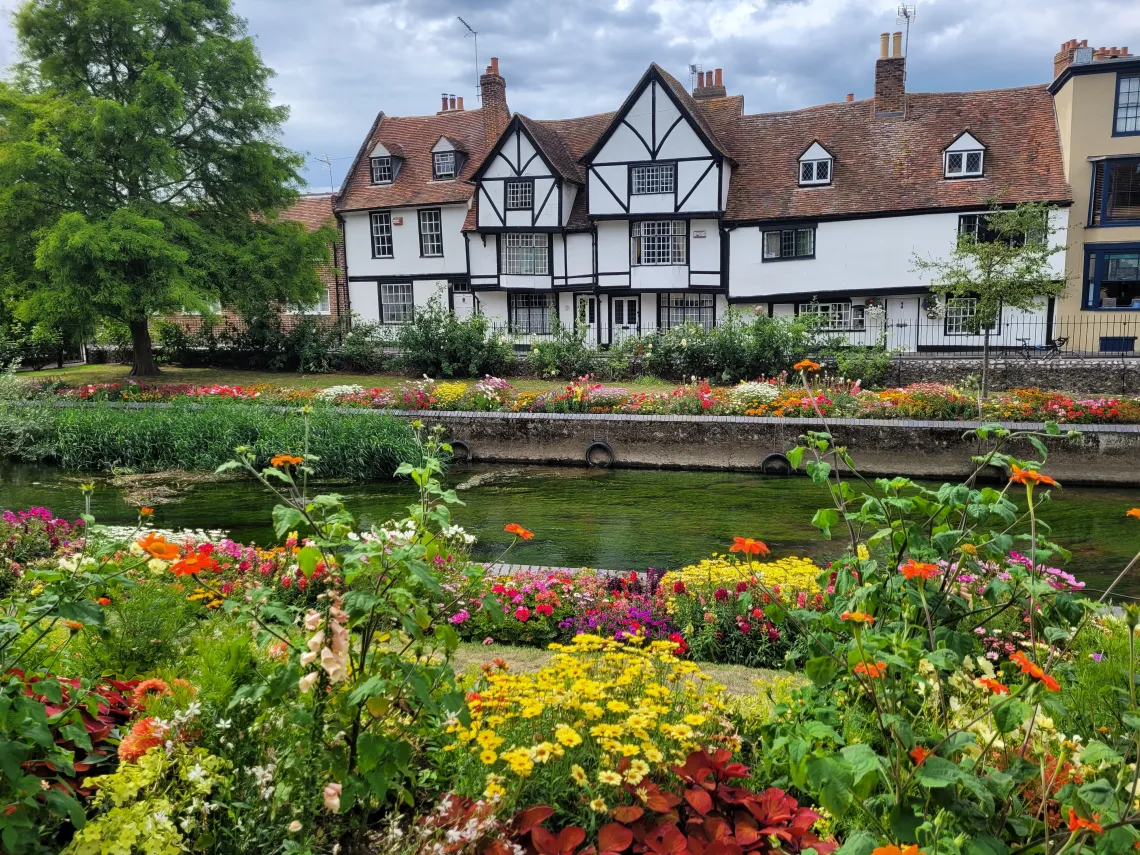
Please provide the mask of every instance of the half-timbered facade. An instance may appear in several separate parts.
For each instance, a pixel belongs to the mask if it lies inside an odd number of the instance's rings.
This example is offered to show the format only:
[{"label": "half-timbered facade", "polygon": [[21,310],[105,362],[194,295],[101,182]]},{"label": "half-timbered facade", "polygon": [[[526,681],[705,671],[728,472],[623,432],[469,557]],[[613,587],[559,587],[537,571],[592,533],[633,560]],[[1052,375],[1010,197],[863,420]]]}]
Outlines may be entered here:
[{"label": "half-timbered facade", "polygon": [[[446,294],[457,313],[479,312],[521,344],[552,334],[557,324],[585,329],[588,340],[600,346],[688,323],[713,327],[733,308],[776,315],[812,314],[825,326],[857,343],[881,342],[907,350],[968,348],[979,344],[968,297],[943,307],[934,300],[913,259],[948,255],[961,234],[984,240],[986,211],[993,202],[1070,204],[1051,97],[1043,85],[975,93],[906,93],[901,38],[882,37],[873,97],[783,113],[746,115],[742,95],[727,95],[721,70],[700,75],[692,92],[658,65],[649,66],[616,112],[564,120],[538,120],[507,112],[496,60],[482,110],[409,120],[378,118],[341,198],[353,309],[365,317],[398,324],[409,315],[385,312],[384,285],[410,281],[412,309],[432,294]],[[1014,347],[1027,328],[1035,340],[1047,338],[1052,307],[1044,302],[1030,313],[1007,310],[991,341]],[[438,210],[440,255],[424,254],[425,211]],[[398,238],[392,216],[416,227]],[[1063,255],[1058,253],[1056,275],[1064,277]]]}]

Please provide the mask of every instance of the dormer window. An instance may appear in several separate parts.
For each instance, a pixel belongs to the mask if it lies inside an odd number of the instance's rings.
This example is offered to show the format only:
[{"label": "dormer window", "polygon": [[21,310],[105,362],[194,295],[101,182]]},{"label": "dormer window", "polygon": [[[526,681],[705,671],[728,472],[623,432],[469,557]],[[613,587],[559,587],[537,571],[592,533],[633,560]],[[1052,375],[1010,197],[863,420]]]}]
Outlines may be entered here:
[{"label": "dormer window", "polygon": [[456,155],[454,151],[444,151],[433,153],[433,180],[439,180],[455,179],[456,175]]},{"label": "dormer window", "polygon": [[384,184],[391,183],[393,179],[392,160],[391,156],[371,157],[371,184]]},{"label": "dormer window", "polygon": [[833,156],[820,143],[815,142],[799,157],[799,186],[813,186],[828,185],[832,182],[833,166]]},{"label": "dormer window", "polygon": [[985,148],[983,144],[966,131],[943,151],[944,163],[944,178],[951,179],[984,177]]}]

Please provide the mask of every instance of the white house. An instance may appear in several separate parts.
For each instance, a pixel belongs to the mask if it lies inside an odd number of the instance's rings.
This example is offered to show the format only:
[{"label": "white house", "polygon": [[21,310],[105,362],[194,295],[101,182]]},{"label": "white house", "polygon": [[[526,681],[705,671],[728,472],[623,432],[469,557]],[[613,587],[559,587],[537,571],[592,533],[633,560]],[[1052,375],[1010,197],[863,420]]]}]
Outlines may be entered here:
[{"label": "white house", "polygon": [[[1031,201],[1070,205],[1051,97],[1043,85],[974,93],[906,93],[900,39],[882,36],[873,97],[776,114],[745,114],[742,95],[728,96],[721,71],[701,73],[692,92],[656,64],[650,66],[616,112],[564,120],[536,120],[508,111],[496,59],[483,77],[483,108],[469,112],[447,99],[436,116],[399,119],[379,116],[362,148],[336,207],[344,228],[352,310],[384,324],[402,323],[434,294],[446,298],[458,313],[480,312],[521,344],[550,334],[556,322],[585,328],[589,341],[601,346],[691,321],[709,327],[722,321],[730,307],[779,315],[811,313],[856,344],[879,341],[911,351],[971,348],[981,344],[970,323],[974,302],[968,297],[937,307],[913,259],[946,256],[962,233],[984,238],[988,207]],[[1052,306],[1044,302],[1033,312],[1006,310],[991,339],[997,346],[1048,339]],[[1064,276],[1063,253],[1057,253],[1057,276]]]}]

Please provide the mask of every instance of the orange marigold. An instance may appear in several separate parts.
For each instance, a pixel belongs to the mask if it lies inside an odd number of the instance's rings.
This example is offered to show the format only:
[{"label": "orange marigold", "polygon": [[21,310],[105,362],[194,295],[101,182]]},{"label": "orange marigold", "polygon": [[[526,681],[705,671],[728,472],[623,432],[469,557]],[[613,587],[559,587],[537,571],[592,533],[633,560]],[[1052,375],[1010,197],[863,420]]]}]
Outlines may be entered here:
[{"label": "orange marigold", "polygon": [[140,709],[144,706],[147,699],[152,696],[167,696],[172,694],[172,689],[166,682],[158,678],[151,678],[142,681],[136,687],[132,693],[131,698],[131,702],[133,706]]},{"label": "orange marigold", "polygon": [[1009,687],[994,679],[988,678],[979,678],[977,684],[990,690],[993,694],[1009,694]]},{"label": "orange marigold", "polygon": [[911,580],[918,578],[925,580],[934,577],[939,573],[939,569],[936,564],[916,562],[914,559],[910,559],[899,570],[906,579]]},{"label": "orange marigold", "polygon": [[138,546],[153,557],[166,561],[171,561],[177,559],[179,555],[179,549],[176,544],[168,543],[163,535],[158,535],[153,532],[148,532],[143,538],[137,541]]},{"label": "orange marigold", "polygon": [[1060,690],[1059,684],[1052,676],[1045,673],[1041,667],[1029,660],[1024,652],[1018,651],[1010,657],[1011,661],[1018,665],[1022,672],[1039,681],[1045,686],[1047,690],[1055,692]]},{"label": "orange marigold", "polygon": [[1069,808],[1069,827],[1070,831],[1075,832],[1086,829],[1096,834],[1100,834],[1104,833],[1104,829],[1097,821],[1099,818],[1099,814],[1094,814],[1091,820],[1077,816],[1072,808]]},{"label": "orange marigold", "polygon": [[504,531],[510,533],[514,534],[525,541],[534,538],[534,533],[515,523],[509,523],[504,527]]},{"label": "orange marigold", "polygon": [[854,667],[854,673],[864,675],[872,679],[881,678],[885,675],[887,668],[886,664],[882,662],[873,663],[859,662]]},{"label": "orange marigold", "polygon": [[1015,482],[1030,486],[1038,484],[1060,487],[1060,485],[1053,479],[1035,470],[1021,468],[1015,464],[1011,464],[1012,473],[1009,480]]},{"label": "orange marigold", "polygon": [[129,733],[122,739],[118,748],[118,754],[121,761],[127,763],[135,763],[152,748],[162,745],[162,737],[153,717],[147,717],[136,722]]},{"label": "orange marigold", "polygon": [[856,611],[857,612],[845,612],[840,615],[841,620],[848,621],[858,624],[868,623],[872,623],[874,619],[873,617],[865,613]]},{"label": "orange marigold", "polygon": [[202,553],[194,552],[172,565],[171,569],[175,576],[190,575],[196,575],[205,570],[212,570],[218,566],[218,562],[209,555]]},{"label": "orange marigold", "polygon": [[111,605],[111,599],[105,596],[97,598],[96,603],[101,606],[106,607]]},{"label": "orange marigold", "polygon": [[902,847],[893,844],[887,846],[875,848],[871,855],[924,855],[924,853],[920,852],[917,845],[913,844]]},{"label": "orange marigold", "polygon": [[793,366],[794,370],[813,372],[820,370],[821,366],[817,363],[808,359],[803,359]]},{"label": "orange marigold", "polygon": [[1140,518],[1140,508],[1132,508],[1126,512],[1126,516],[1129,517]]},{"label": "orange marigold", "polygon": [[734,537],[734,541],[729,551],[732,552],[742,552],[746,554],[753,554],[766,555],[770,554],[770,550],[765,543],[751,538]]},{"label": "orange marigold", "polygon": [[300,465],[304,462],[303,458],[299,456],[280,453],[271,458],[271,466],[278,468]]},{"label": "orange marigold", "polygon": [[139,515],[143,517],[151,517],[154,513],[154,509],[146,506],[142,506],[139,510]]}]

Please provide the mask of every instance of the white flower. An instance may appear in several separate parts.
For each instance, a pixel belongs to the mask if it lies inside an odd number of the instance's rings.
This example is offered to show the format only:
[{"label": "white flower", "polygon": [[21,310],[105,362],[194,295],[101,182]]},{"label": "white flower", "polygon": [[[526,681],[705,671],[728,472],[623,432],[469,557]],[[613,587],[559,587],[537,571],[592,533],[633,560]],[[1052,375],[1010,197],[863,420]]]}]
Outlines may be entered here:
[{"label": "white flower", "polygon": [[232,726],[232,721],[228,719],[221,719],[216,722],[217,729],[224,731],[230,729]]},{"label": "white flower", "polygon": [[206,771],[200,764],[196,764],[187,774],[187,777],[190,782],[195,784],[199,784],[203,782],[207,779],[208,775]]},{"label": "white flower", "polygon": [[299,832],[302,828],[302,824],[299,820],[295,820],[290,823],[287,829],[290,833],[295,833]]},{"label": "white flower", "polygon": [[312,690],[313,687],[319,678],[319,672],[313,671],[300,678],[299,683],[299,688],[302,693],[307,693]]}]

